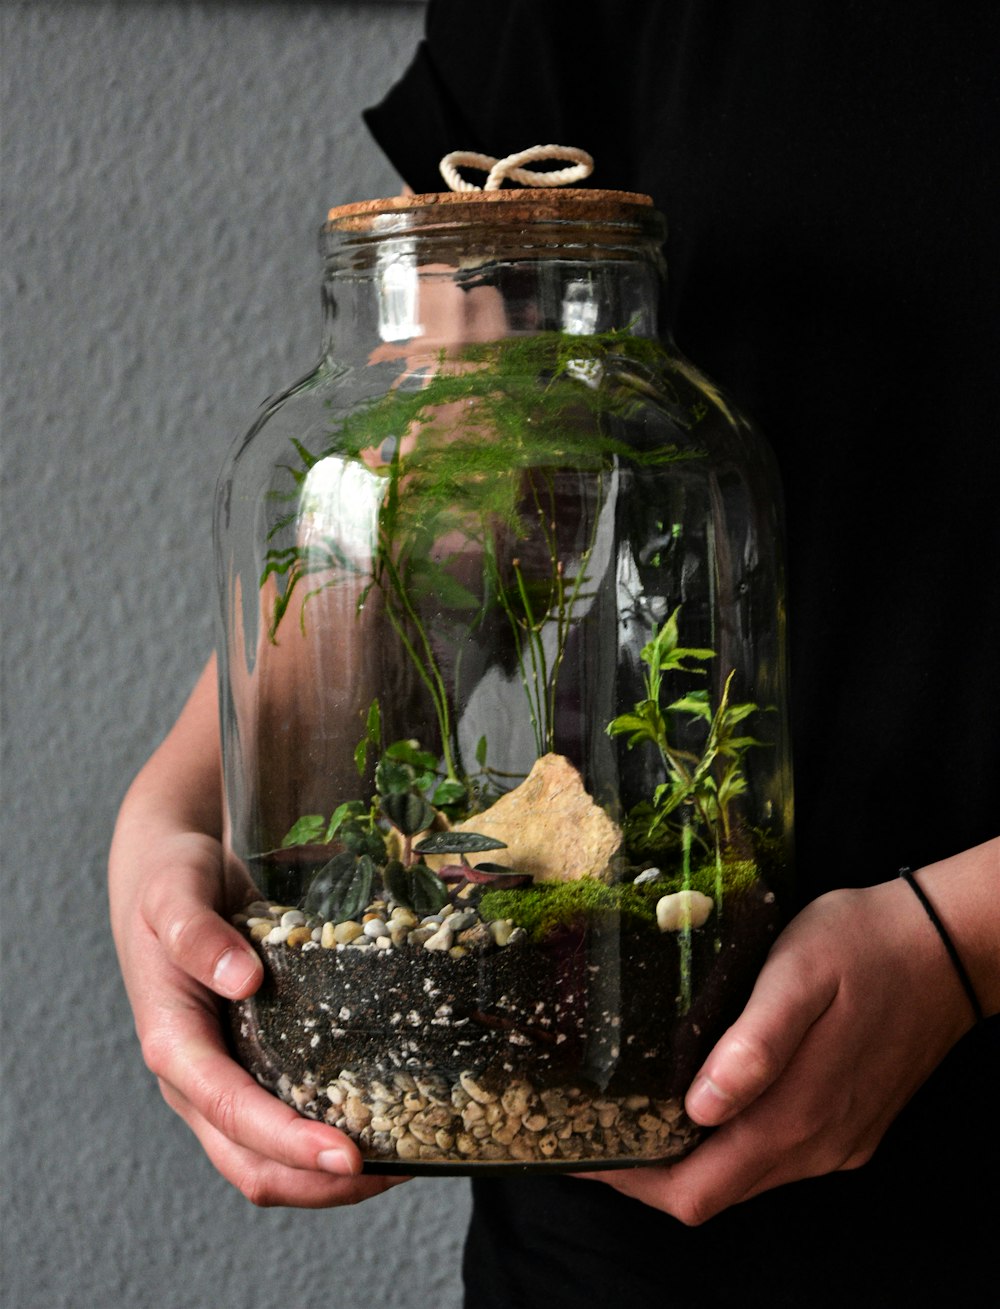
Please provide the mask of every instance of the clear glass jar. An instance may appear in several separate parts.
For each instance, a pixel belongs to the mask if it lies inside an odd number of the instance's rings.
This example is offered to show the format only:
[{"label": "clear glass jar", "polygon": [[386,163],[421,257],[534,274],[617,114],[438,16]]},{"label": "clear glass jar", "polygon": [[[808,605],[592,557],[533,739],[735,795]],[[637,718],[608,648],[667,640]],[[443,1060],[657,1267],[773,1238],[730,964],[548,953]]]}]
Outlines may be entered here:
[{"label": "clear glass jar", "polygon": [[657,335],[664,223],[644,196],[576,189],[389,199],[335,210],[324,228],[326,337],[318,367],[267,407],[229,459],[218,486],[217,532],[227,857],[248,893],[231,911],[262,954],[267,978],[259,994],[230,1008],[235,1051],[259,1080],[304,1114],[332,1122],[357,1140],[371,1171],[439,1172],[624,1166],[681,1155],[697,1140],[681,1101],[700,1060],[741,1007],[780,922],[788,885],[791,796],[785,705],[780,499],[768,449],[711,385]]}]

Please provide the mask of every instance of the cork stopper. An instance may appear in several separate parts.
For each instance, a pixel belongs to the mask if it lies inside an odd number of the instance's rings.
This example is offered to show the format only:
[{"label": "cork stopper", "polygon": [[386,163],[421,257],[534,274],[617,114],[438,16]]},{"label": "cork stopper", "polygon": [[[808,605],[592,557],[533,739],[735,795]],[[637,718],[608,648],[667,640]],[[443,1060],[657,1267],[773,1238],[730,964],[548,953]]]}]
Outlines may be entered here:
[{"label": "cork stopper", "polygon": [[573,188],[547,189],[520,188],[508,190],[428,193],[375,199],[334,207],[328,213],[327,224],[344,232],[365,226],[371,221],[390,215],[408,215],[421,210],[426,218],[436,214],[445,222],[485,218],[507,222],[570,221],[627,224],[649,219],[655,212],[651,197],[645,194],[594,188]]}]

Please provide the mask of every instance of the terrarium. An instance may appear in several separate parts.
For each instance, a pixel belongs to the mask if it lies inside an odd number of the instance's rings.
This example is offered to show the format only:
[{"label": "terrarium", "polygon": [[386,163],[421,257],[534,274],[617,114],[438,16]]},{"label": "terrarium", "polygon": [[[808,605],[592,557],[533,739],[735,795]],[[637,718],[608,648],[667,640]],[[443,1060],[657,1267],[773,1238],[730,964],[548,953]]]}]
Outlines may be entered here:
[{"label": "terrarium", "polygon": [[357,1141],[370,1171],[431,1172],[631,1166],[681,1155],[697,1141],[682,1097],[704,1055],[741,1008],[781,921],[788,888],[791,798],[786,726],[780,507],[775,475],[765,443],[658,330],[664,223],[645,196],[575,188],[396,198],[333,210],[323,230],[325,333],[319,365],[265,408],[222,472],[217,502],[221,709],[226,799],[226,858],[246,897],[229,908],[264,960],[265,981],[258,994],[229,1008],[234,1052],[261,1083],[306,1115],[332,1123]]}]

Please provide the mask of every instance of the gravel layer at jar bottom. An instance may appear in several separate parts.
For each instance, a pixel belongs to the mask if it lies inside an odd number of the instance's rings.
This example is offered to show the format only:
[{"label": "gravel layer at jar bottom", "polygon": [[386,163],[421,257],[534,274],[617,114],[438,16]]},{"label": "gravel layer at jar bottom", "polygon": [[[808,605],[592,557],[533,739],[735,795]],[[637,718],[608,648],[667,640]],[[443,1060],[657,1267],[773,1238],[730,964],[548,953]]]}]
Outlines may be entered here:
[{"label": "gravel layer at jar bottom", "polygon": [[[331,925],[291,921],[305,916],[268,903],[252,906],[255,914],[236,916],[264,960],[266,979],[256,996],[229,1007],[235,1054],[260,1082],[305,1116],[328,1121],[355,1139],[372,1168],[438,1172],[508,1167],[623,1166],[677,1157],[694,1146],[698,1134],[681,1109],[684,1092],[711,1043],[738,1013],[777,928],[775,900],[760,884],[683,941],[678,933],[626,929],[616,915],[578,925],[539,945],[506,924],[483,924],[473,907],[449,915],[460,927],[450,948],[427,947],[442,935],[439,924],[394,931],[392,916],[383,933],[334,942]],[[690,985],[690,1003],[679,999],[682,972]]]},{"label": "gravel layer at jar bottom", "polygon": [[614,1096],[577,1085],[538,1087],[523,1078],[508,1082],[502,1091],[491,1091],[465,1071],[456,1080],[398,1072],[385,1082],[345,1070],[331,1083],[321,1088],[311,1081],[295,1084],[284,1074],[273,1090],[306,1116],[324,1120],[354,1138],[370,1164],[398,1163],[401,1171],[420,1171],[420,1166],[529,1165],[623,1165],[679,1157],[695,1144],[698,1134],[677,1099],[655,1100],[645,1095]]}]

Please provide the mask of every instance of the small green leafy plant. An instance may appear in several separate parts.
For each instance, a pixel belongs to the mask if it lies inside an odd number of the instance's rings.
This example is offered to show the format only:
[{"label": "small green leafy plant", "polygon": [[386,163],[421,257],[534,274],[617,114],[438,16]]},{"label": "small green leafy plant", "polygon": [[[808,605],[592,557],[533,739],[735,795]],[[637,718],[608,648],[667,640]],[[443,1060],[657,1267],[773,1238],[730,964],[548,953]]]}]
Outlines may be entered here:
[{"label": "small green leafy plant", "polygon": [[[435,756],[422,749],[416,740],[392,742],[381,754],[374,770],[376,792],[368,805],[357,799],[340,804],[329,819],[316,813],[299,818],[282,841],[282,848],[335,844],[341,847],[312,877],[303,900],[303,909],[327,920],[341,921],[358,916],[375,896],[380,881],[384,894],[422,916],[438,912],[450,898],[448,883],[468,883],[519,885],[531,879],[499,864],[470,865],[467,855],[504,848],[504,842],[470,831],[431,832],[448,808],[457,808],[465,796],[465,788],[440,775]],[[371,747],[378,744],[380,718],[376,701],[367,715],[366,732],[354,755],[359,772],[365,774]],[[436,873],[425,861],[426,856],[458,855],[461,863],[446,865]],[[421,842],[414,844],[414,837],[430,832]]]},{"label": "small green leafy plant", "polygon": [[[698,665],[716,657],[712,649],[681,647],[678,626],[679,606],[641,651],[646,695],[632,710],[616,717],[606,728],[611,736],[626,736],[629,749],[645,744],[656,748],[666,777],[656,788],[650,800],[638,803],[627,817],[628,840],[636,850],[650,853],[680,840],[685,847],[694,839],[716,855],[732,841],[732,802],[747,790],[743,761],[748,750],[763,743],[743,732],[741,724],[758,710],[756,703],[730,703],[735,670],[728,673],[718,703],[713,709],[707,689],[694,689],[663,705],[664,676],[669,673],[706,675]],[[705,724],[703,743],[699,754],[677,745],[675,726],[681,716]]]}]

